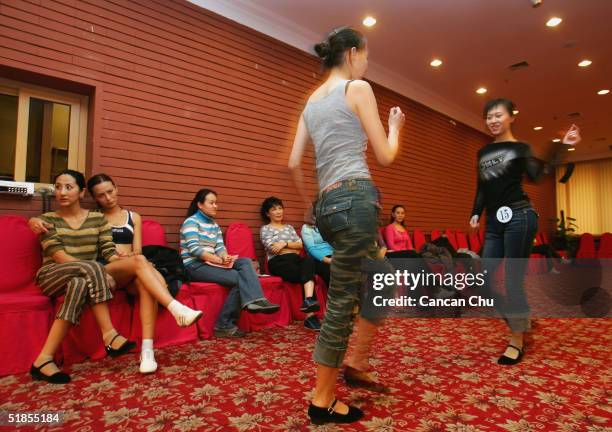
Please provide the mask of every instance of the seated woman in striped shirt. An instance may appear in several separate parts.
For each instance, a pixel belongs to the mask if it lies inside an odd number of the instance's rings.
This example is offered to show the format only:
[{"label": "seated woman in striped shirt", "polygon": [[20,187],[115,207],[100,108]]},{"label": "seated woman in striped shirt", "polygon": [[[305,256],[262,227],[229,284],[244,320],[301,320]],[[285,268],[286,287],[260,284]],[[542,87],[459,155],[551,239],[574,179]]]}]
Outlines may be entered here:
[{"label": "seated woman in striped shirt", "polygon": [[111,286],[114,282],[96,258],[100,256],[111,262],[119,261],[111,235],[110,227],[101,213],[89,211],[81,207],[80,201],[84,194],[85,180],[81,173],[70,170],[63,170],[54,180],[56,197],[60,208],[55,212],[44,213],[40,218],[49,224],[45,233],[40,237],[43,251],[43,264],[37,274],[37,282],[45,295],[52,297],[64,296],[64,300],[57,314],[41,352],[32,365],[30,372],[33,379],[62,384],[70,381],[70,375],[60,371],[53,361],[53,357],[72,325],[77,325],[83,309],[88,302],[102,333],[107,353],[113,357],[126,353],[135,347],[135,343],[127,340],[116,331],[111,321],[107,303],[112,297]]},{"label": "seated woman in striped shirt", "polygon": [[316,270],[314,261],[311,256],[301,256],[303,245],[302,240],[291,225],[283,223],[284,207],[280,199],[272,196],[265,199],[260,208],[260,215],[267,224],[260,228],[260,239],[265,249],[270,273],[292,283],[298,283],[302,285],[304,298],[300,310],[307,314],[303,325],[308,329],[320,331],[320,324],[313,312],[320,311],[320,305],[314,294],[315,286],[314,279]]},{"label": "seated woman in striped shirt", "polygon": [[[123,287],[133,283],[140,297],[140,314],[142,326],[142,348],[140,365],[139,369],[141,373],[150,373],[155,372],[157,368],[153,348],[154,329],[157,315],[158,303],[167,308],[175,318],[179,326],[190,326],[202,316],[202,311],[195,311],[172,298],[161,275],[146,260],[140,253],[142,245],[141,218],[137,213],[125,210],[117,205],[117,189],[112,179],[104,174],[98,174],[89,179],[87,186],[91,195],[95,199],[105,218],[110,223],[111,235],[118,256],[124,259],[111,262],[103,254],[98,254],[98,261],[104,265],[107,273],[112,276],[114,282],[112,287]],[[36,233],[44,233],[57,226],[54,218],[43,217],[30,219],[30,226]]]},{"label": "seated woman in striped shirt", "polygon": [[216,283],[231,288],[216,322],[214,331],[215,337],[226,338],[244,337],[246,334],[236,326],[241,308],[251,313],[273,313],[279,310],[280,306],[269,302],[264,295],[257,275],[250,259],[229,255],[226,250],[221,229],[214,219],[217,213],[217,194],[212,189],[200,189],[193,199],[187,212],[187,219],[183,222],[180,232],[180,247],[184,265],[192,281]]}]

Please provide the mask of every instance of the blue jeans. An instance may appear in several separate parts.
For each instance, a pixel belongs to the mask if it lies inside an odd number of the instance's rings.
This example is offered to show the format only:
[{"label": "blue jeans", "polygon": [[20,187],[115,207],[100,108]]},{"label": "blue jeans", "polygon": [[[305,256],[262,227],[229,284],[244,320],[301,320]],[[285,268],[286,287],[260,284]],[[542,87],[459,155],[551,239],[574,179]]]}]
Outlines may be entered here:
[{"label": "blue jeans", "polygon": [[239,318],[240,310],[249,304],[256,301],[265,299],[258,277],[249,258],[240,258],[236,260],[232,269],[225,269],[208,265],[200,261],[186,265],[186,269],[193,282],[209,282],[216,283],[231,288],[215,324],[215,329],[221,330],[232,329],[236,327],[236,322]]},{"label": "blue jeans", "polygon": [[377,241],[378,193],[371,180],[361,179],[353,179],[342,181],[341,186],[324,193],[316,204],[316,222],[322,236],[333,248],[330,283],[328,289],[327,308],[321,330],[316,342],[313,358],[316,363],[336,368],[341,366],[347,349],[349,337],[352,331],[353,318],[358,309],[362,286],[362,259],[367,258],[375,259],[377,255]]},{"label": "blue jeans", "polygon": [[[538,228],[538,215],[530,205],[513,208],[513,218],[507,223],[502,223],[497,220],[495,212],[487,216],[487,220],[483,253],[484,268],[487,272],[488,279],[492,278],[502,258],[521,258],[516,260],[505,260],[505,279],[506,295],[505,299],[496,299],[496,305],[513,332],[523,332],[530,329],[529,309],[524,289],[524,281],[527,263],[531,252],[532,244]],[[486,286],[486,296],[491,294],[490,281]]]}]

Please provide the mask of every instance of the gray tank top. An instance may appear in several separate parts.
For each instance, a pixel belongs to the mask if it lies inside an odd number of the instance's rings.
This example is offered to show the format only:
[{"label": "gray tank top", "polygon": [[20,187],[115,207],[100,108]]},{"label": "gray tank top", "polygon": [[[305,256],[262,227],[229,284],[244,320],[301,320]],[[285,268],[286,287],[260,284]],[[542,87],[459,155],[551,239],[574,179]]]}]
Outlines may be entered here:
[{"label": "gray tank top", "polygon": [[365,154],[367,147],[367,137],[362,128],[360,120],[348,106],[345,99],[345,90],[348,80],[344,80],[326,96],[318,100],[307,103],[303,113],[304,120],[315,149],[316,165],[320,192],[338,181],[354,178],[371,178],[367,164]]}]

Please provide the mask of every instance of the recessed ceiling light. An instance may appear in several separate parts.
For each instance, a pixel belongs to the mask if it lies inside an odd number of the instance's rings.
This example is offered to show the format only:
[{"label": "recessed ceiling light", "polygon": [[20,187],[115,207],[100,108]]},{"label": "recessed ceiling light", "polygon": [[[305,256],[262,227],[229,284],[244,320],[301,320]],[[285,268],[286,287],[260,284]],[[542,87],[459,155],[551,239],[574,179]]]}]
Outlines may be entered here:
[{"label": "recessed ceiling light", "polygon": [[553,17],[549,19],[546,24],[549,27],[555,27],[561,23],[562,21],[562,19],[558,17]]},{"label": "recessed ceiling light", "polygon": [[433,59],[430,63],[431,66],[434,67],[438,67],[442,65],[443,64],[442,60],[438,59]]},{"label": "recessed ceiling light", "polygon": [[586,59],[583,60],[578,63],[579,68],[580,67],[587,67],[591,65],[593,61]]},{"label": "recessed ceiling light", "polygon": [[481,87],[476,90],[476,93],[481,94],[485,94],[487,91],[487,89],[483,87]]},{"label": "recessed ceiling light", "polygon": [[368,16],[361,22],[367,27],[371,27],[376,24],[377,20],[374,17]]},{"label": "recessed ceiling light", "polygon": [[513,110],[513,115],[517,115],[519,112],[519,110]]},{"label": "recessed ceiling light", "polygon": [[608,89],[602,89],[597,92],[598,95],[606,95],[610,93],[610,90]]},{"label": "recessed ceiling light", "polygon": [[543,129],[543,127],[541,126],[537,126],[533,128],[534,130],[538,131]]},{"label": "recessed ceiling light", "polygon": [[557,143],[561,141],[561,140],[560,138],[556,138],[552,140],[553,142]]},{"label": "recessed ceiling light", "polygon": [[575,151],[575,148],[568,148],[567,151]]}]

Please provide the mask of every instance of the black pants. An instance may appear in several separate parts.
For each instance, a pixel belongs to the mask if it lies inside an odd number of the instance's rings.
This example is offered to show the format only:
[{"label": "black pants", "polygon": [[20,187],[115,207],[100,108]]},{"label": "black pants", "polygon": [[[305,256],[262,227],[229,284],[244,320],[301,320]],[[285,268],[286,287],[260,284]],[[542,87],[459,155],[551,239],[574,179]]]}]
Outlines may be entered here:
[{"label": "black pants", "polygon": [[315,269],[315,264],[313,259],[309,256],[302,257],[294,253],[286,253],[288,254],[278,255],[268,261],[268,267],[271,274],[280,277],[287,282],[304,284],[310,281],[314,281]]},{"label": "black pants", "polygon": [[315,266],[316,274],[320,276],[325,282],[327,287],[329,287],[330,281],[330,271],[331,265],[321,261],[315,260]]}]

